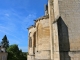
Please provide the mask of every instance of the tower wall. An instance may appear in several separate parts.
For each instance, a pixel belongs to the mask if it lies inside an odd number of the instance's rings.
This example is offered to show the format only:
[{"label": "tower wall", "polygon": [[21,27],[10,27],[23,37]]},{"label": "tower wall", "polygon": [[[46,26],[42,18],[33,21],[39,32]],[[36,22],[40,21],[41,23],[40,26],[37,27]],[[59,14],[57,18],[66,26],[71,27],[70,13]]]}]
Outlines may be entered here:
[{"label": "tower wall", "polygon": [[59,8],[60,18],[58,20],[58,26],[59,30],[58,28],[59,36],[59,41],[60,43],[59,42],[60,50],[60,56],[61,60],[80,60],[80,56],[79,58],[80,54],[80,26],[79,28],[80,24],[80,0],[58,0],[59,4]]}]

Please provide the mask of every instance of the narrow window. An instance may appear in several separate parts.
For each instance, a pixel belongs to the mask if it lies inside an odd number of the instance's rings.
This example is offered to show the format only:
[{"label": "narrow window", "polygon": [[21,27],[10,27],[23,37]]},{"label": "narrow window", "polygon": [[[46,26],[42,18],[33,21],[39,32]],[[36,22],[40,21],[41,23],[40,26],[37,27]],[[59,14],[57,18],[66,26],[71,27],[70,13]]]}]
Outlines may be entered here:
[{"label": "narrow window", "polygon": [[36,31],[34,34],[34,47],[36,47]]},{"label": "narrow window", "polygon": [[29,47],[32,47],[32,38],[30,36],[29,41]]}]

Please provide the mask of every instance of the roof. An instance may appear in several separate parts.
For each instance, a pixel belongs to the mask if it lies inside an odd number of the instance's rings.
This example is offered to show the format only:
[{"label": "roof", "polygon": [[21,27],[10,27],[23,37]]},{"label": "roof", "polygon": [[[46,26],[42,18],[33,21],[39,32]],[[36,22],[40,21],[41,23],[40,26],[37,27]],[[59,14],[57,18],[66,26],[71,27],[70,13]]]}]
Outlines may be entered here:
[{"label": "roof", "polygon": [[35,27],[35,25],[31,25],[28,29],[27,27],[28,30],[34,27]]},{"label": "roof", "polygon": [[34,20],[35,22],[35,24],[30,26],[31,27],[27,28],[28,30],[34,27],[35,27],[36,22],[39,22],[37,21],[49,18],[49,15],[44,15],[46,16],[43,16],[37,19],[38,20]]}]

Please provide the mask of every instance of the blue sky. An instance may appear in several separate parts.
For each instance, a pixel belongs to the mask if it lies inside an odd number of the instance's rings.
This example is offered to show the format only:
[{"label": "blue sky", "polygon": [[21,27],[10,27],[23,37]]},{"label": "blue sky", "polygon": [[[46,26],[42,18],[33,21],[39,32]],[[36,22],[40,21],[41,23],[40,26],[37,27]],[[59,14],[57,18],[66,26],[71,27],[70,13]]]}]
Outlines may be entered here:
[{"label": "blue sky", "polygon": [[0,42],[5,34],[6,36],[7,34],[7,37],[9,41],[10,44],[18,44],[19,48],[22,49],[23,52],[27,52],[28,50],[28,30],[26,28],[30,27],[29,26],[34,24],[34,21],[32,20],[38,19],[36,18],[40,18],[39,17],[44,15],[44,5],[47,4],[47,0],[0,0]]}]

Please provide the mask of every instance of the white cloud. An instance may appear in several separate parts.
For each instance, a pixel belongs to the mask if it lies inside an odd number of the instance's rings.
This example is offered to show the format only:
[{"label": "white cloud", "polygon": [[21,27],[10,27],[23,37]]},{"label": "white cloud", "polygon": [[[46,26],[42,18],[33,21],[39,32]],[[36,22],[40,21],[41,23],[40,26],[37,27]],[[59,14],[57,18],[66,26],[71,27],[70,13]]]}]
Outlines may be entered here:
[{"label": "white cloud", "polygon": [[[19,48],[22,49],[23,51],[27,51],[27,46],[27,42],[25,43],[25,39],[27,41],[27,37],[23,36],[25,35],[28,33],[26,32],[26,34],[23,32],[27,30],[25,29],[27,28],[31,25],[34,24],[34,21],[32,20],[36,19],[36,13],[30,13],[26,16],[28,17],[22,17],[18,14],[17,14],[15,10],[9,11],[7,9],[6,13],[4,10],[2,14],[1,12],[0,15],[4,15],[5,16],[1,17],[2,19],[0,21],[0,33],[6,34],[12,37],[13,38],[9,38],[11,44],[15,44],[13,43],[20,45],[20,44],[23,45],[21,44],[25,45],[23,44],[24,42],[26,45],[26,47],[23,47],[23,46]],[[1,38],[2,38],[2,37],[1,36]]]},{"label": "white cloud", "polygon": [[10,39],[9,41],[11,46],[11,44],[20,44],[22,42],[14,39]]},{"label": "white cloud", "polygon": [[9,14],[7,13],[3,15],[5,15],[5,16],[9,17]]},{"label": "white cloud", "polygon": [[36,19],[36,13],[31,13],[23,20],[22,25],[22,27],[24,30],[29,27],[29,26],[34,24],[34,19]]}]

